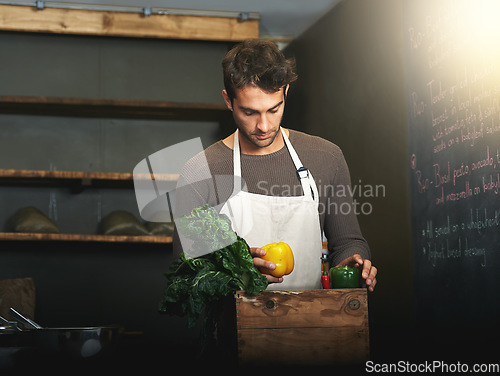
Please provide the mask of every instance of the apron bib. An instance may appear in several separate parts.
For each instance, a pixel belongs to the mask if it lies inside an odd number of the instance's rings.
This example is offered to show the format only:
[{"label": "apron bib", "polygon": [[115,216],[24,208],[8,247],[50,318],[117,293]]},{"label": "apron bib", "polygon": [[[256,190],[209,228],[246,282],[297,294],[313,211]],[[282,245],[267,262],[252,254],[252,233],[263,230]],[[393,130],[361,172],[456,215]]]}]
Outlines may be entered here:
[{"label": "apron bib", "polygon": [[234,232],[246,240],[250,247],[260,247],[273,242],[284,242],[289,244],[294,254],[294,269],[290,275],[285,275],[282,283],[273,283],[268,285],[268,290],[301,290],[321,288],[321,263],[322,237],[320,228],[318,208],[319,197],[317,188],[313,178],[309,171],[303,167],[298,156],[285,133],[281,130],[286,146],[291,156],[303,189],[304,195],[288,197],[260,195],[241,190],[241,164],[238,129],[234,137],[233,157],[234,171],[234,183],[232,195],[223,206],[220,212],[227,215],[231,220]]}]

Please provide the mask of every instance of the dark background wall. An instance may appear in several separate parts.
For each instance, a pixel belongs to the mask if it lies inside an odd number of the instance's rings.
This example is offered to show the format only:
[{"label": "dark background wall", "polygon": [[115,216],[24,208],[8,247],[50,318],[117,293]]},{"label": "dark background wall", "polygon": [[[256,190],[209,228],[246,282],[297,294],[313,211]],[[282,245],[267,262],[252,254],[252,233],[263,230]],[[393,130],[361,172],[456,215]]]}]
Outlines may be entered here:
[{"label": "dark background wall", "polygon": [[372,210],[369,214],[361,213],[358,217],[362,231],[371,248],[374,265],[379,269],[376,291],[369,296],[371,347],[372,355],[379,358],[402,359],[418,355],[407,350],[415,346],[413,331],[413,261],[411,245],[407,152],[408,148],[404,72],[404,54],[402,30],[402,5],[400,1],[373,1],[351,0],[342,2],[286,48],[287,55],[295,57],[299,79],[291,89],[287,103],[285,125],[323,137],[335,143],[342,149],[351,173],[352,185],[361,187],[383,185],[385,189],[385,197],[380,190],[377,198],[361,194],[354,197],[359,203],[370,203]]},{"label": "dark background wall", "polygon": [[[220,62],[230,46],[226,43],[9,33],[2,32],[0,36],[0,95],[126,99],[221,103],[222,78]],[[142,332],[146,343],[172,348],[198,345],[198,330],[187,330],[185,320],[158,314],[157,307],[165,287],[163,275],[172,260],[171,244],[56,242],[11,242],[0,243],[0,279],[33,277],[36,288],[36,320],[45,326],[76,326],[118,324],[133,332]],[[206,147],[219,138],[220,125],[214,122],[82,118],[47,116],[5,115],[0,114],[0,168],[117,172],[131,172],[137,163],[154,152],[184,140],[200,137]],[[4,229],[6,221],[18,208],[33,205],[51,217],[63,233],[94,234],[102,217],[114,210],[125,209],[139,217],[133,189],[90,188],[76,194],[66,187],[9,187],[0,187],[0,228]]]}]

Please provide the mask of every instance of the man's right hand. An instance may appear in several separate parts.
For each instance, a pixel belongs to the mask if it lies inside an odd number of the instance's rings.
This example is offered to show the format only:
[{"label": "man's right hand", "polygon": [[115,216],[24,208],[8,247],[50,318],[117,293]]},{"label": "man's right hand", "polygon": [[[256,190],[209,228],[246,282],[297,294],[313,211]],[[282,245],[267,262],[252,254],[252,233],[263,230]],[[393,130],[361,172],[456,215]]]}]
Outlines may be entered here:
[{"label": "man's right hand", "polygon": [[[274,270],[277,266],[275,264],[269,261],[264,260],[260,258],[266,254],[266,250],[256,247],[254,247],[249,249],[252,256],[254,264],[257,268],[265,268],[270,270]],[[268,274],[262,273],[267,279],[269,283],[280,283],[283,281],[283,277],[278,278]]]}]

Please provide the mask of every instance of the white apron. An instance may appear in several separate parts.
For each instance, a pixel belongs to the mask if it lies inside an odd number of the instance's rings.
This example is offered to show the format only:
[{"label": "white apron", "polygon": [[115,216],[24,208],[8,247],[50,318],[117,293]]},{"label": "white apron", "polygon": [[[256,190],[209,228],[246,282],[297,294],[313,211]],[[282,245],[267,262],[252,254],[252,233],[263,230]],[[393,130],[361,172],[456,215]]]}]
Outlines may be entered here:
[{"label": "white apron", "polygon": [[227,215],[231,219],[234,231],[240,236],[246,240],[250,247],[261,247],[273,242],[284,242],[289,244],[294,254],[295,267],[290,275],[284,276],[283,283],[273,283],[268,286],[268,290],[301,290],[321,288],[321,263],[322,239],[319,220],[318,205],[319,199],[317,187],[312,176],[308,170],[303,167],[301,162],[284,131],[280,130],[287,148],[291,156],[303,189],[304,195],[288,197],[260,195],[241,190],[241,164],[238,131],[235,132],[233,153],[234,173],[234,181],[233,194],[223,206],[220,212]]}]

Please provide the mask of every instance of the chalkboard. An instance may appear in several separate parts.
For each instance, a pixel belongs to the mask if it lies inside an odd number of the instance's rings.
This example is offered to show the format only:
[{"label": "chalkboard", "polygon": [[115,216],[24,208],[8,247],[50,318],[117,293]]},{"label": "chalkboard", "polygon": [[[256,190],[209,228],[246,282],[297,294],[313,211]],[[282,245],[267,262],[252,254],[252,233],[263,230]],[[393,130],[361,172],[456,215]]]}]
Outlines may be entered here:
[{"label": "chalkboard", "polygon": [[418,0],[407,0],[404,7],[404,34],[409,136],[409,164],[412,210],[412,226],[415,268],[415,288],[416,316],[420,322],[433,327],[490,327],[496,323],[500,313],[499,289],[500,285],[500,31],[497,19],[500,9],[494,1]]}]

